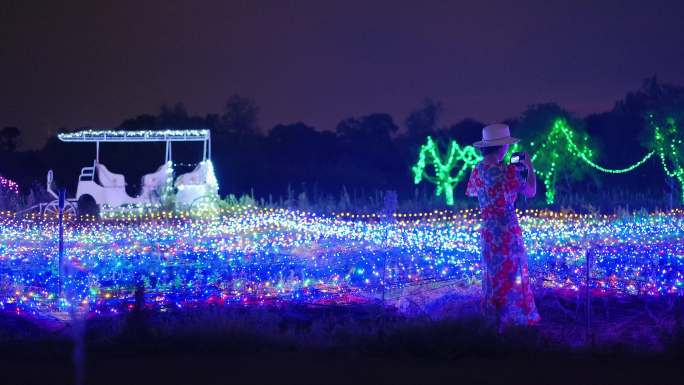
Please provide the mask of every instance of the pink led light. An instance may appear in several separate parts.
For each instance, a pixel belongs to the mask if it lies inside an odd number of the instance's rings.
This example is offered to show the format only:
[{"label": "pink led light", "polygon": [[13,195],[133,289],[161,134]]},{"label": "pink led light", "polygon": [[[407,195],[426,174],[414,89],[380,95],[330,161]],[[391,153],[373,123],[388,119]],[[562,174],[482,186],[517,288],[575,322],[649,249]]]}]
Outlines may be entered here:
[{"label": "pink led light", "polygon": [[13,193],[18,194],[19,192],[19,187],[17,183],[9,179],[0,176],[0,187],[7,190],[11,191]]}]

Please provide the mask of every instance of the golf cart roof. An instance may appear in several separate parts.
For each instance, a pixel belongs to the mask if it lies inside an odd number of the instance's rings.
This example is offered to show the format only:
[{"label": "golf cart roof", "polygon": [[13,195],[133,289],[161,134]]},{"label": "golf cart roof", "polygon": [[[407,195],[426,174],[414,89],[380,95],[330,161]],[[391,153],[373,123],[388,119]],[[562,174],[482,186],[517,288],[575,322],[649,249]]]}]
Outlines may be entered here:
[{"label": "golf cart roof", "polygon": [[137,131],[115,130],[86,130],[75,132],[65,133],[61,133],[57,135],[60,140],[64,142],[159,142],[182,141],[210,141],[210,131],[206,129],[194,129],[176,130],[168,129],[166,130],[143,130]]}]

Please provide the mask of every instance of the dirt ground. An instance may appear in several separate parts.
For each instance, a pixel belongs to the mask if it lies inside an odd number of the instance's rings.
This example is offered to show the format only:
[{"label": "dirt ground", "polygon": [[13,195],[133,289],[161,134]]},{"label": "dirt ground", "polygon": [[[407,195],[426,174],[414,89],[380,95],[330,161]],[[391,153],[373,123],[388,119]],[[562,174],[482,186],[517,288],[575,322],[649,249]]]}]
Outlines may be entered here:
[{"label": "dirt ground", "polygon": [[[250,355],[188,354],[178,352],[171,354],[134,356],[112,356],[102,355],[91,358],[87,365],[85,376],[85,384],[114,384],[118,385],[151,384],[324,384],[559,384],[684,384],[684,369],[679,361],[667,359],[636,359],[547,357],[467,358],[444,360],[405,358],[401,359],[377,357],[303,353],[299,352]],[[2,384],[74,384],[73,367],[69,361],[51,360],[3,360],[0,364]]]}]

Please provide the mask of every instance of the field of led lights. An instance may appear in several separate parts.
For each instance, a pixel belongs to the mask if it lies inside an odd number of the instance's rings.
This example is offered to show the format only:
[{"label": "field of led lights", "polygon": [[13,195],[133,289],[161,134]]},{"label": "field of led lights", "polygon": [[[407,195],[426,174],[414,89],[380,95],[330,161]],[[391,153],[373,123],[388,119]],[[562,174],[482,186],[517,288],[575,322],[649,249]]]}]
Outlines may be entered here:
[{"label": "field of led lights", "polygon": [[[0,308],[28,317],[50,317],[71,306],[90,316],[126,312],[134,307],[136,295],[144,297],[145,306],[163,311],[205,304],[241,304],[386,302],[397,304],[416,287],[445,287],[477,295],[481,273],[479,259],[479,222],[476,211],[437,211],[425,213],[396,214],[391,222],[376,215],[341,214],[324,216],[298,211],[236,206],[210,218],[164,213],[104,220],[66,220],[64,232],[64,267],[60,278],[58,267],[59,255],[57,221],[49,219],[21,219],[5,212],[0,227]],[[622,216],[586,215],[531,210],[520,213],[534,288],[569,295],[586,290],[588,265],[591,291],[594,296],[656,296],[684,294],[684,211]]]}]

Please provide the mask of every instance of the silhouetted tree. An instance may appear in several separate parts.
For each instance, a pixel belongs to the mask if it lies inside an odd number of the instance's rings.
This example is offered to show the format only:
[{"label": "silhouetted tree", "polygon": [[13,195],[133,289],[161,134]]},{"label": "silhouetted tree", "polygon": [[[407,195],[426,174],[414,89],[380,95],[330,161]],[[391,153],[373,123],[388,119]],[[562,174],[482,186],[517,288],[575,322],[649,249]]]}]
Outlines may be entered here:
[{"label": "silhouetted tree", "polygon": [[439,119],[443,111],[443,107],[441,102],[427,98],[423,101],[423,105],[409,114],[405,121],[409,136],[424,139],[425,136],[430,135],[436,130]]},{"label": "silhouetted tree", "polygon": [[337,124],[336,131],[337,135],[343,142],[350,143],[356,143],[369,141],[374,142],[380,141],[387,142],[391,140],[392,135],[398,131],[398,127],[394,123],[392,117],[388,114],[378,113],[369,115],[359,118],[348,118]]},{"label": "silhouetted tree", "polygon": [[[331,131],[322,131],[302,123],[276,125],[265,136],[257,131],[259,109],[253,100],[234,94],[228,99],[224,112],[202,116],[191,115],[181,103],[162,106],[156,113],[140,115],[123,121],[119,127],[123,129],[208,128],[214,132],[212,157],[222,194],[251,194],[253,190],[257,198],[272,196],[276,199],[287,194],[290,185],[292,202],[303,193],[311,201],[345,190],[347,204],[358,206],[375,191],[396,190],[401,199],[422,195],[422,186],[415,187],[410,170],[427,135],[431,135],[445,147],[454,139],[462,146],[479,140],[484,123],[467,118],[451,125],[441,125],[442,104],[432,99],[425,99],[404,121],[407,130],[401,133],[390,115],[381,113],[344,119]],[[542,140],[556,117],[564,116],[577,131],[585,128],[589,138],[597,140],[589,146],[597,151],[594,161],[609,168],[621,168],[638,160],[652,147],[653,131],[646,121],[647,113],[654,113],[661,122],[673,115],[679,128],[684,122],[676,113],[684,110],[684,88],[660,83],[653,77],[645,80],[641,88],[628,94],[609,111],[577,120],[558,105],[550,103],[532,106],[517,119],[508,121],[514,136],[522,137],[524,145]],[[92,143],[63,143],[53,136],[40,151],[16,151],[17,141],[16,128],[0,129],[0,172],[27,187],[33,181],[43,181],[47,170],[53,167],[58,184],[69,187],[72,195],[80,168],[93,162],[95,152]],[[101,146],[101,161],[114,172],[124,173],[133,195],[142,174],[154,171],[163,159],[164,143],[128,144],[106,143]],[[603,181],[612,188],[629,188],[640,191],[651,188],[659,192],[664,188],[661,162],[657,159],[646,163],[634,172],[619,175],[590,172],[591,177]],[[173,143],[173,156],[176,174],[186,172],[196,164],[202,154],[196,143]],[[578,159],[566,159],[562,162],[569,172],[557,174],[559,187],[577,189],[593,187],[591,179],[580,175],[581,180],[573,181],[575,173],[586,173],[586,167],[577,163]],[[465,188],[463,182],[456,189]],[[560,146],[566,146],[561,137]]]},{"label": "silhouetted tree", "polygon": [[435,135],[435,139],[446,148],[448,147],[448,143],[452,140],[456,140],[462,147],[473,143],[480,140],[482,129],[485,125],[484,123],[470,118],[466,118],[444,129],[438,131]]},{"label": "silhouetted tree", "polygon": [[340,158],[340,166],[355,171],[339,172],[345,175],[345,184],[367,186],[372,189],[381,189],[390,188],[390,181],[397,180],[397,167],[402,168],[392,137],[398,130],[391,116],[387,114],[372,114],[358,118],[349,118],[342,121],[335,127],[341,151]]},{"label": "silhouetted tree", "polygon": [[133,118],[124,120],[118,127],[119,129],[132,130],[154,129],[158,127],[158,121],[157,117],[151,114],[143,114]]},{"label": "silhouetted tree", "polygon": [[8,126],[3,128],[0,132],[0,150],[7,151],[15,151],[17,146],[17,140],[21,134],[20,130],[16,127],[12,126]]},{"label": "silhouetted tree", "polygon": [[227,101],[224,112],[221,118],[221,124],[219,131],[223,133],[235,134],[241,136],[248,134],[255,134],[258,130],[258,120],[259,108],[253,100],[234,93]]},{"label": "silhouetted tree", "polygon": [[[336,137],[332,132],[319,130],[300,122],[290,124],[279,124],[272,128],[267,138],[267,147],[260,149],[267,156],[261,161],[267,165],[270,176],[263,178],[279,193],[284,193],[288,185],[302,186],[306,185],[316,189],[321,188],[327,192],[331,180],[335,180],[335,166],[337,159]],[[312,191],[308,193],[310,197],[315,198],[315,193]]]}]

